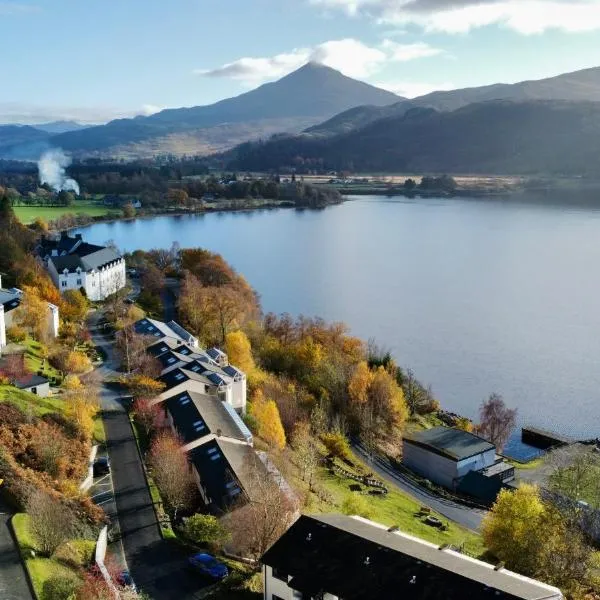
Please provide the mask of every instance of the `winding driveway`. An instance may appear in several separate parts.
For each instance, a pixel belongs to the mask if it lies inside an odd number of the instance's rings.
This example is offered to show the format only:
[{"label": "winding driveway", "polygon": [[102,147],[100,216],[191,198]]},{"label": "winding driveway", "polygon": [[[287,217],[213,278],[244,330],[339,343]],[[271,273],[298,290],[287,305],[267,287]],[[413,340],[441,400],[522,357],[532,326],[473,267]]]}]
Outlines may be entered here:
[{"label": "winding driveway", "polygon": [[415,499],[424,506],[428,506],[448,519],[471,530],[476,531],[480,528],[482,520],[487,511],[481,509],[471,508],[448,499],[442,498],[423,489],[412,482],[382,458],[376,456],[372,458],[358,445],[353,445],[354,452],[375,472],[388,483],[395,486]]}]

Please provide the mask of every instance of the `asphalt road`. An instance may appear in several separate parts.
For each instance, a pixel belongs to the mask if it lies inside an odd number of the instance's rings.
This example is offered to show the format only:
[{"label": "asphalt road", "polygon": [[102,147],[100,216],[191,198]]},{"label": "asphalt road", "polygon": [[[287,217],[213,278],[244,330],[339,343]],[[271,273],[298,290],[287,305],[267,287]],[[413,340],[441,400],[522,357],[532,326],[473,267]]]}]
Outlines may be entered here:
[{"label": "asphalt road", "polygon": [[375,472],[386,481],[414,498],[423,505],[428,507],[441,514],[448,519],[471,530],[476,531],[480,528],[482,519],[486,513],[486,510],[472,508],[440,497],[417,486],[380,458],[374,456],[372,460],[360,446],[353,446],[353,451]]},{"label": "asphalt road", "polygon": [[[101,394],[107,451],[110,459],[114,497],[121,535],[122,546],[130,573],[137,586],[155,600],[193,600],[207,583],[187,569],[187,556],[178,544],[162,538],[129,417],[119,400],[118,392],[112,387],[104,385]],[[100,333],[95,330],[97,315],[90,320],[90,327],[95,344],[105,349],[107,360],[98,371],[106,378],[115,376],[116,361],[112,344]]]},{"label": "asphalt road", "polygon": [[23,565],[9,526],[9,521],[12,514],[4,503],[0,501],[0,597],[3,600],[34,600],[30,590]]}]

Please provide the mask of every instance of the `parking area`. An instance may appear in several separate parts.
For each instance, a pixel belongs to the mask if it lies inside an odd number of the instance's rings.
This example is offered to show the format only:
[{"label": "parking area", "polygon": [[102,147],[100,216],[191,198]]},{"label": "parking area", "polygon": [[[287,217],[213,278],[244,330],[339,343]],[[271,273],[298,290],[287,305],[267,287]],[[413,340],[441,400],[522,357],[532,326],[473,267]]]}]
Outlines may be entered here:
[{"label": "parking area", "polygon": [[[127,565],[122,544],[116,505],[113,482],[111,473],[107,473],[94,478],[94,482],[89,491],[89,494],[94,503],[101,507],[109,518],[108,535],[109,543],[108,548],[108,552],[112,558],[117,564],[121,570],[127,570]],[[105,449],[98,452],[97,459],[108,456]]]}]

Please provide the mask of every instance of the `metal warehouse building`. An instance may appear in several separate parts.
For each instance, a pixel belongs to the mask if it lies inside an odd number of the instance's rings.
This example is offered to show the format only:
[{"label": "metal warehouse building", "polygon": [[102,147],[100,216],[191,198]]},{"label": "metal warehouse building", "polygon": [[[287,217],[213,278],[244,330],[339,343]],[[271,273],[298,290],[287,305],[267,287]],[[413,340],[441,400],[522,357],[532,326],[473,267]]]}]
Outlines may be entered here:
[{"label": "metal warehouse building", "polygon": [[407,435],[403,441],[403,450],[402,463],[408,468],[434,482],[450,489],[455,489],[462,478],[471,471],[482,471],[499,464],[495,446],[489,442],[473,434],[459,429],[444,427],[438,427]]}]

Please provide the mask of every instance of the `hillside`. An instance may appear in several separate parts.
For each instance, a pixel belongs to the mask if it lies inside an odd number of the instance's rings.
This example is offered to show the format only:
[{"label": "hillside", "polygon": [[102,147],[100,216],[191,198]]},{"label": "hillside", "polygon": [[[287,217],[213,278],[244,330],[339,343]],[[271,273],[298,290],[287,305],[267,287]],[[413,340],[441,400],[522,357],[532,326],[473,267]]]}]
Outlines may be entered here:
[{"label": "hillside", "polygon": [[323,123],[313,127],[305,132],[314,135],[335,135],[362,127],[379,119],[402,115],[412,108],[418,107],[435,109],[439,111],[453,111],[473,103],[497,100],[525,101],[534,100],[600,101],[600,67],[564,74],[547,79],[526,81],[514,84],[497,84],[472,88],[435,92],[407,101],[401,101],[393,105],[380,108],[365,106],[342,113]]},{"label": "hillside", "polygon": [[151,116],[116,120],[104,125],[66,133],[52,137],[52,143],[76,155],[97,155],[148,156],[163,152],[178,154],[189,153],[207,153],[224,150],[244,141],[271,135],[278,132],[298,132],[352,107],[365,104],[379,106],[396,102],[399,96],[345,76],[331,68],[314,63],[309,63],[296,71],[275,82],[265,84],[247,93],[206,106],[165,110]]},{"label": "hillside", "polygon": [[473,104],[452,112],[440,112],[433,109],[415,108],[401,116],[378,120],[356,131],[327,138],[303,135],[275,139],[265,143],[245,144],[237,148],[229,157],[229,167],[241,170],[281,170],[291,167],[303,169],[311,168],[359,171],[536,174],[600,175],[600,103],[580,103],[537,101],[519,102],[494,101]]}]

